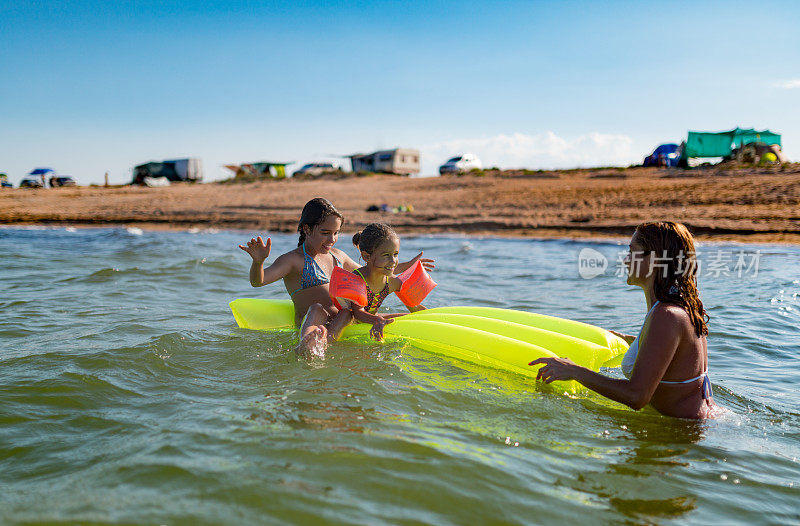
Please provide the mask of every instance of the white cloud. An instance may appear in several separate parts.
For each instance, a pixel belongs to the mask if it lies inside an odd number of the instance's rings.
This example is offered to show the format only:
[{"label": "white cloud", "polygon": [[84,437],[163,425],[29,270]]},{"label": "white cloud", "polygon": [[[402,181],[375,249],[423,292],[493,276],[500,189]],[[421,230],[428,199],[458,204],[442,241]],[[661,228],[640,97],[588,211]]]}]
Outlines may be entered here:
[{"label": "white cloud", "polygon": [[790,79],[792,80],[782,81],[774,83],[774,87],[785,89],[800,89],[800,79]]},{"label": "white cloud", "polygon": [[569,139],[560,137],[550,130],[541,134],[529,135],[520,133],[502,134],[490,137],[454,140],[428,145],[421,148],[423,164],[422,174],[438,173],[438,166],[451,157],[467,153],[476,154],[486,167],[543,169],[584,167],[618,165],[626,165],[640,161],[640,154],[632,152],[633,138],[619,134],[603,134],[595,132]]}]

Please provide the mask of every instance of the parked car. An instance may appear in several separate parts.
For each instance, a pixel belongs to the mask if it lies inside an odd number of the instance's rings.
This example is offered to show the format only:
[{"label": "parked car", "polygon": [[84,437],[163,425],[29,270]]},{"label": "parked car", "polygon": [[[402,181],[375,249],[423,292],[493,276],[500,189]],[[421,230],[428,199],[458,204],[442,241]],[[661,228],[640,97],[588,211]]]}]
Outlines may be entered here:
[{"label": "parked car", "polygon": [[41,179],[37,177],[27,176],[21,180],[19,187],[22,188],[43,188],[43,185]]},{"label": "parked car", "polygon": [[3,173],[0,173],[0,188],[13,188],[13,184],[8,181],[8,179],[7,174]]},{"label": "parked car", "polygon": [[55,177],[51,177],[49,181],[50,188],[59,187],[72,186],[76,186],[76,183],[72,177],[68,176],[59,176]]},{"label": "parked car", "polygon": [[648,156],[644,159],[643,166],[666,166],[673,167],[677,166],[681,156],[680,147],[678,144],[670,143],[659,145],[652,154]]},{"label": "parked car", "polygon": [[326,173],[338,171],[340,169],[332,163],[328,162],[321,162],[317,163],[309,163],[301,167],[301,168],[294,172],[293,176],[318,176]]},{"label": "parked car", "polygon": [[480,170],[483,168],[481,161],[473,154],[464,154],[464,155],[451,158],[446,162],[440,166],[439,171],[440,175],[451,173],[464,173],[475,169]]}]

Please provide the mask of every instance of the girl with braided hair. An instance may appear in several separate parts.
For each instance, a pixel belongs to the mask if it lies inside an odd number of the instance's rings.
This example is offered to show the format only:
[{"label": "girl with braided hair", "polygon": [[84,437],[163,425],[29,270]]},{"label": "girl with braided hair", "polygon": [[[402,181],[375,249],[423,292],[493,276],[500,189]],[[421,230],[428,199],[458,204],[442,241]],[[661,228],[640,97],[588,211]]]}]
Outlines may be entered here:
[{"label": "girl with braided hair", "polygon": [[621,368],[627,379],[614,379],[579,366],[564,358],[543,358],[532,361],[530,365],[545,364],[538,371],[537,378],[549,383],[555,380],[575,380],[602,395],[638,410],[648,404],[661,413],[668,416],[699,419],[712,417],[717,407],[714,403],[708,374],[707,337],[707,315],[697,291],[697,264],[693,238],[684,225],[672,222],[647,222],[639,225],[633,235],[625,262],[628,267],[628,284],[642,287],[648,310],[643,326],[638,336],[619,335],[631,343]]}]

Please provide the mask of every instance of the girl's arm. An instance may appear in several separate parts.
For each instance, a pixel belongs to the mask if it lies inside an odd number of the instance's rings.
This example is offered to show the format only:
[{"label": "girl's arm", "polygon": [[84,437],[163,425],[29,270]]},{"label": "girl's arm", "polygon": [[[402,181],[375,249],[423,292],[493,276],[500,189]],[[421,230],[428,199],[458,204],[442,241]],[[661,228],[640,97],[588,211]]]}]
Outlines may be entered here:
[{"label": "girl's arm", "polygon": [[291,255],[287,254],[280,256],[268,267],[264,268],[263,261],[258,261],[254,259],[251,265],[250,274],[250,282],[253,287],[258,287],[266,285],[282,279],[292,271]]},{"label": "girl's arm", "polygon": [[246,252],[251,256],[252,260],[250,271],[250,282],[252,287],[259,287],[276,281],[284,277],[291,272],[292,268],[291,256],[288,253],[278,257],[268,268],[264,269],[263,265],[270,253],[271,247],[271,240],[269,237],[265,244],[261,235],[247,242],[247,246],[239,245],[239,248]]},{"label": "girl's arm", "polygon": [[[398,277],[392,276],[394,277],[389,278],[388,282],[390,289],[390,291],[394,293],[398,291],[402,286],[402,282]],[[420,305],[412,307],[405,305],[409,312],[415,312],[427,309],[424,306]]]},{"label": "girl's arm", "polygon": [[351,308],[353,315],[354,319],[360,322],[369,324],[373,324],[379,321],[379,320],[383,320],[382,316],[376,314],[372,314],[368,312],[362,307],[358,305],[353,304]]},{"label": "girl's arm", "polygon": [[352,272],[356,269],[360,268],[361,266],[351,258],[345,252],[338,249],[332,249],[336,251],[336,256],[340,261],[344,270]]},{"label": "girl's arm", "polygon": [[[395,269],[394,272],[398,274],[403,272],[412,266],[417,260],[421,260],[424,268],[428,271],[431,271],[435,269],[434,260],[429,258],[422,258],[423,253],[421,252],[411,260],[403,263],[399,263]],[[356,262],[344,252],[337,249],[337,256],[340,260],[344,269],[349,272],[361,267],[361,265]]]},{"label": "girl's arm", "polygon": [[423,252],[421,252],[409,261],[402,263],[398,263],[394,271],[396,274],[400,274],[415,264],[419,260],[421,261],[424,268],[429,272],[435,269],[434,259],[426,258],[422,258]]},{"label": "girl's arm", "polygon": [[668,309],[657,309],[650,318],[643,329],[639,349],[639,353],[630,380],[611,378],[577,365],[565,358],[542,358],[532,361],[529,365],[545,364],[538,371],[537,378],[549,383],[555,380],[576,380],[586,387],[606,397],[629,406],[636,410],[641,409],[650,402],[651,398],[674,356],[678,346],[682,329],[680,314]]},{"label": "girl's arm", "polygon": [[371,324],[372,326],[370,334],[373,338],[379,341],[383,341],[383,327],[388,324],[393,322],[393,318],[385,318],[379,315],[370,313],[364,310],[364,308],[357,305],[353,305],[352,310],[354,319],[361,322]]}]

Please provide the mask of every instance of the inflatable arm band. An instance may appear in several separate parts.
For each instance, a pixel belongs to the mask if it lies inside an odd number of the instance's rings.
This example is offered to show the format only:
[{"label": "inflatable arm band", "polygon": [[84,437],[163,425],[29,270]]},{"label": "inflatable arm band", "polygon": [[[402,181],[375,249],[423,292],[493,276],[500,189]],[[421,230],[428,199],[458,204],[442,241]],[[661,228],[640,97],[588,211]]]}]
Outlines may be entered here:
[{"label": "inflatable arm band", "polygon": [[425,298],[437,285],[431,278],[423,267],[422,263],[418,260],[413,266],[397,276],[402,282],[401,288],[395,293],[406,307],[418,307]]},{"label": "inflatable arm band", "polygon": [[366,285],[361,277],[346,271],[340,267],[334,267],[329,284],[329,292],[335,306],[340,309],[345,308],[349,308],[351,302],[363,307],[367,305],[367,290]]}]

